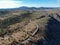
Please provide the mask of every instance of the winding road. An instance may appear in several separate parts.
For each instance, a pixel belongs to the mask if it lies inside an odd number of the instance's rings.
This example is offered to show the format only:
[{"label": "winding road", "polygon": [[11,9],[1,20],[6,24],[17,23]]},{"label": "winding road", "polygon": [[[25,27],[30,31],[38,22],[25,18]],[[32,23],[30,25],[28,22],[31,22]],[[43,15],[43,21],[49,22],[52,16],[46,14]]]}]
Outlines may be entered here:
[{"label": "winding road", "polygon": [[[18,40],[20,40],[20,37],[19,36],[21,36],[21,35],[18,35],[18,34],[22,34],[20,32],[17,32],[15,34],[10,35],[3,38],[2,37],[0,37],[0,45],[8,45],[8,44],[11,44],[16,39],[15,37],[12,37],[17,35],[17,34],[19,39]],[[36,28],[32,34],[31,36],[29,33],[26,32],[27,32],[22,30],[24,32],[24,34],[27,34],[29,36],[20,43],[24,43],[30,40],[30,37],[33,37],[37,32],[38,31],[38,26],[37,23],[34,22],[36,26]],[[12,36],[12,35],[14,35]],[[14,38],[15,38],[15,39]]]}]

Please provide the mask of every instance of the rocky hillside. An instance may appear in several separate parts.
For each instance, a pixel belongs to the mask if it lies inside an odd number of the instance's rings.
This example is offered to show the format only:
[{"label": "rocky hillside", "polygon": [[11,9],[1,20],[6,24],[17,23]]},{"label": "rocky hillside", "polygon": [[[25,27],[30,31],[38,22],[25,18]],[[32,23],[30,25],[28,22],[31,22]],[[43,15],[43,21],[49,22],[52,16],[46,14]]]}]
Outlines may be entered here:
[{"label": "rocky hillside", "polygon": [[60,11],[58,10],[15,10],[11,11],[7,11],[10,13],[6,13],[3,11],[1,11],[5,13],[1,13],[0,18],[0,45],[60,45],[59,41],[60,43],[60,34],[59,36],[60,32]]}]

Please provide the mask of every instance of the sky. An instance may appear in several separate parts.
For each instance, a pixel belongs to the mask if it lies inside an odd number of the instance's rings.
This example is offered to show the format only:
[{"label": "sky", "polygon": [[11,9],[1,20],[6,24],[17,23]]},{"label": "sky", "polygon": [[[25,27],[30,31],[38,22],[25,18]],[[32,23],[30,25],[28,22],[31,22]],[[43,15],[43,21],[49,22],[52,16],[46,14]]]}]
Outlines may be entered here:
[{"label": "sky", "polygon": [[17,8],[22,6],[35,7],[60,7],[60,0],[0,0],[0,9],[3,8]]}]

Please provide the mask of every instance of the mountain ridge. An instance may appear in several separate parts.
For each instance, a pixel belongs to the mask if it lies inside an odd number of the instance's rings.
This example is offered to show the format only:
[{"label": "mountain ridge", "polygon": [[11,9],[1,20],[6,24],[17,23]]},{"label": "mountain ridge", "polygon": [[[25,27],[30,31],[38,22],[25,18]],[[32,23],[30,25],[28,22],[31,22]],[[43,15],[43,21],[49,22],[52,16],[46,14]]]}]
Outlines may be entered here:
[{"label": "mountain ridge", "polygon": [[21,6],[22,7],[14,8],[10,8],[0,9],[1,10],[40,10],[43,9],[41,10],[48,9],[56,9],[60,10],[60,7],[33,7]]}]

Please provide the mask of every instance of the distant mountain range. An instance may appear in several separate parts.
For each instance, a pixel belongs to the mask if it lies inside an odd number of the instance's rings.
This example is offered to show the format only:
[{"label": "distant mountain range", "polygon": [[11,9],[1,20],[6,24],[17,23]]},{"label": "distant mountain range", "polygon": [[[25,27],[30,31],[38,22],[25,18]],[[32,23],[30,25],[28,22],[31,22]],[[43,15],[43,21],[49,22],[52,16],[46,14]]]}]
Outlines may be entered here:
[{"label": "distant mountain range", "polygon": [[35,7],[31,7],[21,6],[23,7],[16,8],[12,8],[0,9],[1,10],[40,10],[51,9],[55,9],[60,10],[60,7],[37,7],[39,8]]}]

